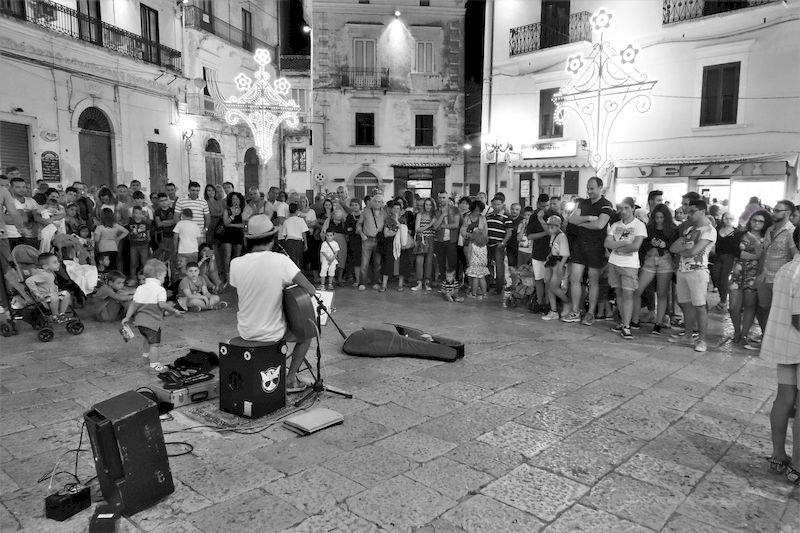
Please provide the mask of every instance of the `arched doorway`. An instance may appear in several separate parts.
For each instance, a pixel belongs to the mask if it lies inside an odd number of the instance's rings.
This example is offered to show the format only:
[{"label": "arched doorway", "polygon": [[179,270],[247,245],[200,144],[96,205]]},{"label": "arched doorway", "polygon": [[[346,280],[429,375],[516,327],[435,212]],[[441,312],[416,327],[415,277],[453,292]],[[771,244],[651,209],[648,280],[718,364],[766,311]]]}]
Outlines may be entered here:
[{"label": "arched doorway", "polygon": [[362,171],[355,176],[353,180],[353,196],[358,199],[362,199],[367,195],[372,196],[374,193],[376,188],[381,188],[377,177],[372,172],[366,171]]},{"label": "arched doorway", "polygon": [[221,185],[223,181],[223,160],[220,145],[218,141],[212,138],[207,141],[205,149],[206,184],[217,185]]},{"label": "arched doorway", "polygon": [[109,120],[103,111],[94,107],[89,107],[81,113],[78,120],[79,134],[79,153],[81,172],[81,181],[88,186],[99,187],[103,185],[113,185],[115,181],[112,162],[112,138],[113,134]]},{"label": "arched doorway", "polygon": [[245,193],[252,187],[259,187],[259,172],[260,160],[258,156],[256,148],[251,147],[245,152],[244,159],[245,166],[244,169],[244,179]]}]

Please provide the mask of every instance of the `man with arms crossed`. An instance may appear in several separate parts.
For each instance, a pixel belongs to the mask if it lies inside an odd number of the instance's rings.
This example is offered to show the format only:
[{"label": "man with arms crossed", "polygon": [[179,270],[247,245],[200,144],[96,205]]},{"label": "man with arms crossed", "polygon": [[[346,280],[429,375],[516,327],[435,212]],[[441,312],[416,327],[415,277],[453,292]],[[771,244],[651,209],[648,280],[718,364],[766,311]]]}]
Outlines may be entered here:
[{"label": "man with arms crossed", "polygon": [[574,212],[568,219],[569,223],[577,226],[576,238],[572,251],[570,271],[570,284],[572,312],[561,319],[565,322],[581,322],[580,313],[583,293],[582,282],[584,271],[588,266],[589,296],[589,308],[582,322],[585,326],[593,324],[595,311],[599,294],[599,283],[600,273],[606,262],[604,243],[606,227],[614,211],[613,204],[603,196],[603,181],[597,177],[591,177],[587,184],[588,199],[581,200]]},{"label": "man with arms crossed", "polygon": [[296,283],[314,297],[316,290],[287,255],[272,252],[278,230],[267,215],[258,214],[249,219],[245,239],[250,252],[231,261],[229,283],[237,290],[238,300],[237,325],[238,333],[244,340],[271,343],[283,340],[297,343],[292,352],[290,366],[286,376],[286,393],[301,392],[307,386],[298,380],[296,374],[310,346],[311,339],[298,339],[288,330],[283,308],[283,289]]},{"label": "man with arms crossed", "polygon": [[716,230],[710,225],[707,215],[707,203],[702,200],[692,200],[686,210],[688,227],[680,232],[680,237],[670,246],[670,252],[676,254],[679,258],[678,270],[676,274],[676,299],[683,312],[685,328],[684,332],[670,336],[670,342],[676,342],[690,335],[696,352],[707,352],[706,337],[708,313],[706,305],[707,288],[710,277],[708,266],[708,256],[717,236]]}]

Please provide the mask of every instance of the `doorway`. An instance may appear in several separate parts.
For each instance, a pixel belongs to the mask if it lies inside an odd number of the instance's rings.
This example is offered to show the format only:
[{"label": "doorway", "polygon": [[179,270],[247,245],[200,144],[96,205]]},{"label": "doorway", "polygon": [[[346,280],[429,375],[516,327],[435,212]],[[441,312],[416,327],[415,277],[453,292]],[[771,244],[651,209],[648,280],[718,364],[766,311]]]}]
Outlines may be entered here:
[{"label": "doorway", "polygon": [[79,135],[79,152],[81,172],[81,180],[89,187],[111,186],[115,184],[112,161],[112,138],[113,134],[110,123],[106,115],[99,108],[89,107],[82,112],[78,119]]},{"label": "doorway", "polygon": [[256,148],[251,147],[245,152],[244,161],[245,164],[244,169],[244,181],[245,193],[250,190],[250,188],[254,187],[258,188],[259,184],[259,174],[260,160],[258,156]]},{"label": "doorway", "polygon": [[543,0],[541,10],[541,27],[540,48],[543,49],[569,43],[569,34],[570,2],[567,0]]},{"label": "doorway", "polygon": [[221,153],[221,149],[218,141],[212,138],[207,141],[205,148],[206,184],[215,185],[221,185],[223,180],[223,161]]},{"label": "doorway", "polygon": [[150,192],[161,192],[165,190],[166,183],[168,182],[167,169],[167,145],[163,143],[152,142],[148,142],[148,153]]}]

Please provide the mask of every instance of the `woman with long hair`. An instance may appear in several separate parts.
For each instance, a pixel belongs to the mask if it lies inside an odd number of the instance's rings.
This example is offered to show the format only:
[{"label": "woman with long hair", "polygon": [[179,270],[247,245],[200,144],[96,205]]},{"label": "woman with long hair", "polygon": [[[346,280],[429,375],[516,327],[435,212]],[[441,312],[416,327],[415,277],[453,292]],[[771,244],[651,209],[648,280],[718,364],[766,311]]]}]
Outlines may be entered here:
[{"label": "woman with long hair", "polygon": [[[466,251],[468,248],[468,243],[464,243],[464,236],[459,229],[459,237],[457,243],[457,279],[463,282],[464,273],[468,265]],[[463,228],[464,221],[470,210],[471,199],[467,196],[463,196],[458,201],[457,207],[460,216],[461,226]]]},{"label": "woman with long hair", "polygon": [[470,244],[473,232],[477,229],[483,230],[484,235],[488,235],[488,231],[487,222],[484,213],[486,206],[481,200],[472,200],[469,206],[469,211],[462,217],[462,221],[460,233],[462,238],[463,246],[467,265],[471,263],[470,252]]},{"label": "woman with long hair", "polygon": [[734,330],[733,342],[737,344],[741,342],[744,348],[750,350],[759,350],[759,346],[749,339],[749,333],[755,317],[758,300],[755,280],[758,273],[759,260],[763,251],[763,242],[766,231],[772,224],[772,218],[766,210],[758,210],[753,213],[747,222],[739,240],[739,254],[734,260],[729,282],[730,298],[729,311]]},{"label": "woman with long hair", "polygon": [[395,239],[399,239],[400,226],[403,209],[401,201],[395,200],[388,203],[387,208],[388,213],[385,219],[383,231],[384,235],[384,252],[382,256],[381,265],[382,283],[378,292],[385,292],[390,278],[395,275],[399,275],[398,290],[402,290],[403,285],[404,273],[401,268],[402,247],[395,246]]},{"label": "woman with long hair", "polygon": [[715,260],[711,269],[711,278],[719,293],[719,303],[714,307],[715,311],[722,313],[726,311],[729,292],[730,274],[733,268],[734,261],[739,253],[739,244],[741,240],[741,234],[734,225],[736,219],[729,211],[722,214],[717,232],[717,240],[715,244]]},{"label": "woman with long hair", "polygon": [[204,198],[208,204],[209,212],[209,225],[206,231],[205,242],[215,244],[218,242],[217,233],[218,226],[222,223],[223,216],[223,212],[226,208],[226,203],[224,199],[224,195],[220,195],[216,187],[211,184],[207,184],[204,189]]},{"label": "woman with long hair", "polygon": [[654,280],[656,280],[656,314],[652,334],[657,335],[661,334],[662,323],[666,312],[673,271],[673,259],[668,247],[679,237],[670,209],[662,204],[655,206],[649,215],[647,226],[647,237],[644,241],[639,251],[642,266],[639,275],[638,288],[634,294],[631,326],[637,329],[641,310],[641,295]]},{"label": "woman with long hair", "polygon": [[434,201],[430,198],[424,198],[420,212],[416,215],[415,226],[415,244],[413,252],[415,256],[416,272],[417,285],[410,290],[415,291],[425,290],[429,291],[433,289],[430,285],[432,273],[433,257],[433,252],[434,248],[433,243],[436,231],[433,225],[436,215],[436,210]]},{"label": "woman with long hair", "polygon": [[223,212],[223,229],[220,246],[222,253],[222,274],[227,278],[229,271],[231,260],[241,255],[244,239],[244,227],[246,221],[243,216],[245,205],[245,200],[242,194],[235,191],[228,195],[226,202],[226,208]]}]

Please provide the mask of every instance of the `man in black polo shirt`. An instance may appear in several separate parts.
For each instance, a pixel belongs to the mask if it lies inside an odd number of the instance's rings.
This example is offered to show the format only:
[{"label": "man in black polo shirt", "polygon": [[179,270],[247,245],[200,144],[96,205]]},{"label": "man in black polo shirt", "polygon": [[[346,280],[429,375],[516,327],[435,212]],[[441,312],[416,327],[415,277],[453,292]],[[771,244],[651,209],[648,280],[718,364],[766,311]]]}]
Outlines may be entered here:
[{"label": "man in black polo shirt", "polygon": [[565,322],[581,322],[580,314],[582,295],[582,279],[585,269],[588,268],[589,293],[589,308],[582,321],[583,325],[591,325],[594,321],[594,315],[598,300],[600,273],[607,261],[603,244],[608,223],[615,211],[613,204],[603,196],[603,181],[597,177],[591,177],[587,184],[587,199],[580,202],[568,221],[577,227],[575,242],[571,251],[570,288],[573,311],[561,319]]},{"label": "man in black polo shirt", "polygon": [[538,196],[537,201],[537,209],[534,211],[529,219],[526,231],[527,237],[532,243],[532,268],[534,276],[536,295],[536,304],[533,310],[535,312],[540,312],[545,305],[546,299],[546,294],[544,281],[545,275],[545,262],[550,252],[550,236],[545,225],[545,212],[548,208],[549,196],[543,193]]}]

